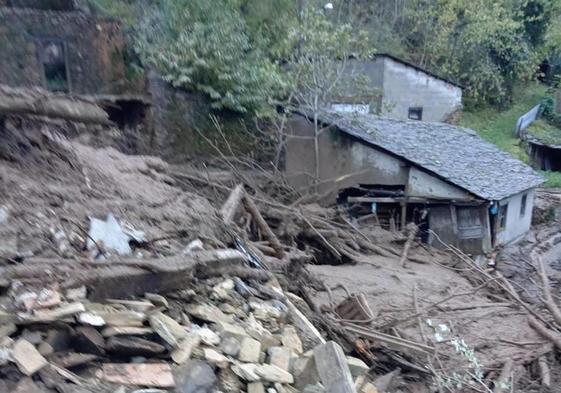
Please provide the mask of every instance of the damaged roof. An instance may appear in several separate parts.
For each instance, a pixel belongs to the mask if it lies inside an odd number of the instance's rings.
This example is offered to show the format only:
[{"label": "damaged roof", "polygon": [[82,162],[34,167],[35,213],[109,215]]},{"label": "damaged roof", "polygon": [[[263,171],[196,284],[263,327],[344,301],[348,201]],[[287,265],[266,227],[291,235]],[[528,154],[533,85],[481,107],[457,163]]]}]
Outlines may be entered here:
[{"label": "damaged roof", "polygon": [[[448,124],[398,120],[367,114],[329,112],[319,113],[319,121],[325,125],[334,125],[342,131],[366,143],[383,149],[433,173],[439,177],[486,200],[500,200],[523,191],[538,186],[545,180],[529,166],[481,138],[472,130]],[[302,112],[306,117],[310,115]]]}]

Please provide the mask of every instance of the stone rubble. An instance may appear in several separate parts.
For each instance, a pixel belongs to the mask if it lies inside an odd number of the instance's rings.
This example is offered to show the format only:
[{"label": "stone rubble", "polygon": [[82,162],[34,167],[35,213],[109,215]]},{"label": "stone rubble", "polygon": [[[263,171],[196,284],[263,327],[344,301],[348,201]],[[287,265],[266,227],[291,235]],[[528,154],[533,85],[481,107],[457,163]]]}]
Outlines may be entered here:
[{"label": "stone rubble", "polygon": [[[198,281],[198,290],[185,290],[168,294],[146,293],[145,297],[132,299],[108,299],[98,303],[90,302],[82,289],[47,294],[57,301],[34,308],[35,303],[15,302],[12,311],[9,306],[1,310],[0,318],[4,323],[0,328],[0,369],[14,365],[21,376],[8,381],[11,391],[50,392],[60,391],[81,392],[95,384],[99,392],[144,393],[181,392],[235,392],[260,393],[327,392],[316,366],[317,354],[313,340],[291,323],[291,309],[276,299],[258,297],[259,290],[238,277]],[[359,359],[350,356],[346,358],[348,371],[357,381],[356,391],[372,391],[372,385],[366,376],[369,367]],[[270,287],[276,287],[277,282],[270,282]],[[67,387],[76,385],[76,391]],[[304,317],[298,314],[296,321]]]}]

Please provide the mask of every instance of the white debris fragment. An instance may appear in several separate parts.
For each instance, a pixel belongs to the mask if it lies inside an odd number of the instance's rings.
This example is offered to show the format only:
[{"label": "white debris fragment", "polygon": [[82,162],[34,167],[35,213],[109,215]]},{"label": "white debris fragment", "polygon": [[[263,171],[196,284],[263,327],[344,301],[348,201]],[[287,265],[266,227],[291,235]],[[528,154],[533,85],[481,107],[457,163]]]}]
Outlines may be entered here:
[{"label": "white debris fragment", "polygon": [[88,234],[87,249],[95,252],[94,256],[97,256],[97,245],[101,245],[104,250],[111,250],[120,255],[130,255],[132,252],[129,242],[132,240],[139,242],[144,241],[144,233],[133,229],[129,227],[125,229],[121,226],[112,213],[109,213],[105,221],[100,220],[92,217],[90,221],[90,226]]},{"label": "white debris fragment", "polygon": [[199,239],[198,239],[191,241],[185,248],[183,252],[184,255],[188,255],[194,253],[192,252],[200,251],[204,250],[204,246],[203,242]]}]

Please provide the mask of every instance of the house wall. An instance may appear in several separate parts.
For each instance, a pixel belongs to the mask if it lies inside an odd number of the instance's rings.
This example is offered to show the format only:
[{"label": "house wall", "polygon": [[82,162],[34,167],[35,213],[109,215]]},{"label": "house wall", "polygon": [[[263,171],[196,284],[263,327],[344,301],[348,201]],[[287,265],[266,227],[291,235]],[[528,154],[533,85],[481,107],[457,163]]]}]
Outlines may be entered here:
[{"label": "house wall", "polygon": [[62,40],[65,44],[70,91],[76,93],[116,93],[118,83],[124,79],[125,70],[123,58],[124,39],[119,22],[108,19],[95,19],[91,15],[77,11],[58,11],[23,8],[0,7],[0,52],[2,56],[0,63],[0,82],[12,86],[30,87],[35,85],[45,86],[44,70],[39,58],[40,42],[46,39]]},{"label": "house wall", "polygon": [[[322,133],[319,138],[320,166],[318,192],[323,193],[335,189],[343,189],[361,184],[394,185],[401,185],[406,188],[409,195],[419,197],[466,200],[474,199],[466,191],[449,184],[418,168],[412,167],[404,160],[362,142],[344,133],[333,127]],[[307,119],[301,116],[295,116],[287,125],[287,131],[292,136],[288,138],[285,153],[285,170],[288,180],[295,188],[305,191],[311,188],[315,174],[314,131],[313,124]],[[331,200],[335,202],[335,194]]]},{"label": "house wall", "polygon": [[[349,59],[345,67],[340,89],[335,95],[333,102],[334,106],[333,109],[347,111],[351,111],[356,110],[363,113],[379,113],[380,108],[383,82],[384,65],[382,59],[369,60]],[[365,105],[370,108],[366,111],[363,110]]]},{"label": "house wall", "polygon": [[[506,224],[504,229],[496,231],[495,239],[496,238],[495,245],[505,244],[517,239],[530,229],[532,217],[535,190],[531,189],[502,200],[498,203],[501,205],[508,204]],[[527,197],[525,213],[522,217],[520,213],[522,198],[525,193]],[[498,223],[495,223],[495,228],[497,228]]]},{"label": "house wall", "polygon": [[455,112],[461,109],[462,103],[462,90],[458,87],[447,82],[436,78],[414,68],[387,57],[380,57],[384,64],[382,111],[382,115],[400,119],[408,119],[408,112],[410,107],[423,107],[422,121],[443,122]]}]

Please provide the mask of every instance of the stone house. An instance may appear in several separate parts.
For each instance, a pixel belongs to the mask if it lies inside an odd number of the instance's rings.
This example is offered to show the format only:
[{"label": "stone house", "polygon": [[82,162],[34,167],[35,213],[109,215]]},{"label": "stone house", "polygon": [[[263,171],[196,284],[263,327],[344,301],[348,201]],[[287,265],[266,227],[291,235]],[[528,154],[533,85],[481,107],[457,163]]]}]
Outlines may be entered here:
[{"label": "stone house", "polygon": [[124,39],[119,21],[106,18],[98,18],[91,14],[86,2],[82,0],[0,0],[0,49],[2,56],[0,63],[0,83],[16,87],[42,86],[52,91],[70,92],[80,94],[113,93],[118,90],[116,85],[124,78],[125,68],[123,57]]},{"label": "stone house", "polygon": [[322,130],[317,140],[319,155],[319,179],[315,182],[316,168],[314,126],[306,112],[295,115],[288,125],[288,138],[285,150],[285,172],[288,180],[297,190],[317,192],[321,201],[326,204],[339,203],[355,220],[373,219],[376,224],[398,229],[413,221],[419,224],[425,241],[437,247],[451,244],[469,253],[476,255],[489,252],[493,247],[510,242],[520,237],[530,228],[535,188],[543,182],[542,178],[530,167],[477,136],[474,131],[443,123],[432,123],[384,118],[375,115],[329,111],[321,113],[318,118]]},{"label": "stone house", "polygon": [[462,86],[413,64],[388,54],[379,54],[368,60],[349,59],[345,68],[342,85],[339,92],[330,103],[333,110],[366,113],[371,113],[404,120],[408,119],[432,122],[456,122],[462,107]]}]

